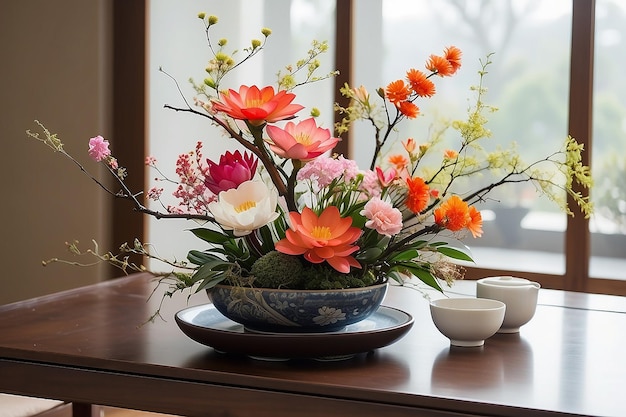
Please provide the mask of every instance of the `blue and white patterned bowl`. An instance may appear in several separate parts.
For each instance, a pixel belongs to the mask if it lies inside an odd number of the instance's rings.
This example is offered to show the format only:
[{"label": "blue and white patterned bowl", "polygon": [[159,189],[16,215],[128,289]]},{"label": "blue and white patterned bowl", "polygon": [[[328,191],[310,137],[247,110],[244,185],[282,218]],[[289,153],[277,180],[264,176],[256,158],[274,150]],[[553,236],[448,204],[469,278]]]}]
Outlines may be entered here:
[{"label": "blue and white patterned bowl", "polygon": [[330,290],[300,290],[255,288],[224,285],[220,284],[206,291],[217,309],[226,317],[245,326],[246,330],[266,332],[331,332],[340,330],[346,326],[363,320],[376,311],[384,299],[388,283],[359,288]]}]

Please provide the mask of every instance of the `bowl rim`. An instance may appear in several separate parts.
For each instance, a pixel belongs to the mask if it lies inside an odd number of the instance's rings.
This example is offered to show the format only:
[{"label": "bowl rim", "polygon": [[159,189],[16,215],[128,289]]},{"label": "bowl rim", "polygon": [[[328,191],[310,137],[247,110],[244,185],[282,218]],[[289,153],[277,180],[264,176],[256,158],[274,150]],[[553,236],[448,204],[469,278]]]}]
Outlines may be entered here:
[{"label": "bowl rim", "polygon": [[245,286],[241,286],[219,283],[210,288],[206,288],[208,292],[214,289],[228,289],[237,288],[249,291],[269,292],[300,293],[306,293],[310,294],[317,293],[343,293],[358,292],[375,291],[387,286],[390,282],[386,281],[385,282],[377,284],[361,287],[357,287],[338,289],[317,289],[313,290],[301,289],[288,289],[280,288],[278,289],[272,288]]},{"label": "bowl rim", "polygon": [[[471,297],[464,297],[458,298],[443,298],[435,300],[431,300],[430,304],[431,308],[446,310],[451,310],[467,312],[472,311],[497,311],[505,308],[507,306],[504,302],[497,300],[485,298]],[[452,305],[445,305],[445,303],[453,303],[456,301],[470,302],[472,303],[476,302],[481,304],[474,307],[463,307]]]}]

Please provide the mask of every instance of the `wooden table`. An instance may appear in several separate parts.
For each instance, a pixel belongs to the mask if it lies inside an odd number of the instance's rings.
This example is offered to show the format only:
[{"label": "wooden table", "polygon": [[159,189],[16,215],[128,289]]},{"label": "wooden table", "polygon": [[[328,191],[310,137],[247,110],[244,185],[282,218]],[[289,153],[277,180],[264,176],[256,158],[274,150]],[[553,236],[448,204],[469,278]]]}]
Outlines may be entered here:
[{"label": "wooden table", "polygon": [[[404,309],[416,318],[415,325],[403,339],[388,347],[341,362],[298,361],[272,362],[219,353],[186,337],[176,325],[172,315],[185,306],[207,303],[204,293],[193,296],[188,304],[184,295],[168,301],[163,313],[167,320],[139,326],[157,307],[161,293],[146,301],[155,284],[145,273],[0,307],[0,392],[37,396],[75,402],[79,413],[90,410],[89,403],[191,416],[362,416],[569,416],[573,415],[626,416],[626,299],[622,297],[591,295],[541,289],[536,316],[515,335],[498,334],[487,340],[483,348],[451,348],[448,341],[434,328],[426,302],[418,292],[407,288],[390,288],[384,304]],[[451,296],[474,293],[474,282],[460,282],[450,291]]]}]

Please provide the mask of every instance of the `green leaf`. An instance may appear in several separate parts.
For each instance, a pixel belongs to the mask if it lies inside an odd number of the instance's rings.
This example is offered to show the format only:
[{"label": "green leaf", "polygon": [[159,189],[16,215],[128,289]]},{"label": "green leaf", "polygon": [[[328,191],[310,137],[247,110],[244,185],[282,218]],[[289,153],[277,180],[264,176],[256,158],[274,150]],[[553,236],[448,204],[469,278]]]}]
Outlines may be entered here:
[{"label": "green leaf", "polygon": [[274,240],[270,229],[267,225],[262,227],[259,231],[261,236],[261,240],[263,253],[267,253],[273,250],[274,250]]},{"label": "green leaf", "polygon": [[227,241],[231,239],[228,235],[217,231],[204,228],[197,228],[190,230],[195,236],[209,243],[222,244]]},{"label": "green leaf", "polygon": [[400,252],[391,258],[392,263],[393,262],[404,261],[408,261],[416,258],[420,255],[419,254],[418,250],[414,249],[410,249]]},{"label": "green leaf", "polygon": [[451,258],[465,261],[474,262],[472,258],[467,254],[466,253],[454,248],[448,247],[438,247],[437,250],[439,252],[446,256]]},{"label": "green leaf", "polygon": [[187,259],[195,265],[203,265],[215,261],[225,262],[224,260],[209,252],[204,252],[196,250],[191,250],[188,252]]},{"label": "green leaf", "polygon": [[398,264],[400,265],[410,272],[427,285],[443,293],[443,290],[439,284],[437,279],[427,270],[423,268],[413,264]]}]

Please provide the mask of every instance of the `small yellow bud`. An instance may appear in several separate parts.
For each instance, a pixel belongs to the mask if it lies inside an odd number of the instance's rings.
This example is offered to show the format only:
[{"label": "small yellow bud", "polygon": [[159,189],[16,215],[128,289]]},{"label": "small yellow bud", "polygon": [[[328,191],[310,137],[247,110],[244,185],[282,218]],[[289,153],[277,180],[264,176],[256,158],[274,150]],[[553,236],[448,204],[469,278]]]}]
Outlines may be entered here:
[{"label": "small yellow bud", "polygon": [[201,12],[199,13],[198,14],[198,18],[199,18],[203,20],[204,20],[204,19],[206,16],[205,12]]},{"label": "small yellow bud", "polygon": [[256,39],[254,39],[250,42],[254,50],[255,49],[261,46],[261,41]]},{"label": "small yellow bud", "polygon": [[215,81],[211,78],[209,77],[204,79],[204,84],[212,88],[215,88]]},{"label": "small yellow bud", "polygon": [[268,37],[272,33],[271,29],[267,28],[262,28],[261,33],[266,37]]},{"label": "small yellow bud", "polygon": [[384,100],[385,96],[384,89],[382,88],[378,88],[376,91],[379,97],[383,98]]},{"label": "small yellow bud", "polygon": [[208,19],[208,21],[209,25],[213,25],[217,23],[218,23],[218,17],[213,15],[210,15]]},{"label": "small yellow bud", "polygon": [[227,44],[228,40],[224,38],[223,38],[218,41],[218,45],[221,47],[225,46]]},{"label": "small yellow bud", "polygon": [[215,56],[215,60],[219,62],[226,62],[226,61],[231,58],[226,54],[222,52],[218,52]]},{"label": "small yellow bud", "polygon": [[313,108],[312,108],[310,113],[312,117],[319,117],[321,113],[319,109],[315,107]]}]

